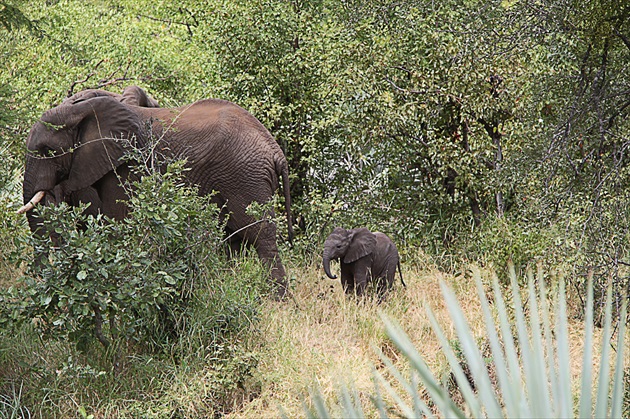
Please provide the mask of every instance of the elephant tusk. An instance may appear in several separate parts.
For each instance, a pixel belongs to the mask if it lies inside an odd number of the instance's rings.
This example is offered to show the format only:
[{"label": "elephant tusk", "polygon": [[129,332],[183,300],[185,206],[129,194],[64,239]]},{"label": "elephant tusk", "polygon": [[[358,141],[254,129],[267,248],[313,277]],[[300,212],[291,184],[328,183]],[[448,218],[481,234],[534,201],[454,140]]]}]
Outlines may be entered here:
[{"label": "elephant tusk", "polygon": [[43,198],[45,195],[45,191],[38,191],[33,197],[30,201],[19,209],[17,210],[17,214],[22,214],[27,212],[34,208]]}]

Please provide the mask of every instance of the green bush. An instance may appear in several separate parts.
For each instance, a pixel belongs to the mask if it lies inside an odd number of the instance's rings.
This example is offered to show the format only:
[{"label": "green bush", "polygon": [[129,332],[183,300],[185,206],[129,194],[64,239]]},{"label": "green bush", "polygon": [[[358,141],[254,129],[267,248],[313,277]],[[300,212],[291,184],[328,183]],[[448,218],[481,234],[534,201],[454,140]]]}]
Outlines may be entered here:
[{"label": "green bush", "polygon": [[106,347],[119,340],[157,344],[163,343],[183,325],[191,294],[203,278],[217,276],[213,271],[220,263],[220,243],[222,232],[218,217],[218,208],[205,197],[199,197],[195,189],[181,186],[182,163],[171,164],[164,174],[154,173],[135,183],[129,204],[130,216],[120,222],[102,217],[87,217],[82,214],[83,207],[71,208],[65,205],[43,207],[39,210],[47,230],[55,232],[57,238],[33,238],[35,251],[48,256],[43,258],[41,266],[32,265],[24,279],[24,286],[19,290],[26,298],[15,308],[22,312],[11,316],[34,320],[45,336],[68,339],[83,345],[95,337]]},{"label": "green bush", "polygon": [[[253,377],[259,355],[254,351],[261,296],[266,292],[268,272],[254,255],[245,255],[227,259],[223,241],[224,230],[218,216],[219,209],[206,197],[200,197],[195,188],[183,186],[183,162],[169,164],[166,171],[147,174],[134,184],[129,202],[129,216],[121,221],[83,216],[82,209],[63,205],[39,209],[47,229],[56,233],[57,238],[31,238],[34,249],[46,255],[39,267],[31,265],[20,280],[0,293],[0,370],[8,372],[0,385],[7,397],[0,400],[1,411],[29,413],[46,417],[56,415],[60,405],[64,416],[76,414],[76,405],[91,408],[100,404],[106,415],[136,417],[141,410],[144,417],[158,417],[178,411],[190,418],[199,414],[210,417],[227,412],[260,387]],[[185,380],[199,392],[188,395],[180,390],[169,390]],[[65,403],[62,397],[76,397],[73,402]],[[23,252],[32,259],[32,253]]]},{"label": "green bush", "polygon": [[530,263],[542,262],[546,265],[553,266],[558,269],[562,268],[563,255],[566,247],[564,242],[558,243],[560,236],[555,229],[544,229],[527,220],[515,219],[504,217],[491,216],[486,219],[469,235],[463,235],[457,247],[461,249],[469,260],[490,264],[496,267],[506,266],[511,262],[519,272],[524,272]]}]

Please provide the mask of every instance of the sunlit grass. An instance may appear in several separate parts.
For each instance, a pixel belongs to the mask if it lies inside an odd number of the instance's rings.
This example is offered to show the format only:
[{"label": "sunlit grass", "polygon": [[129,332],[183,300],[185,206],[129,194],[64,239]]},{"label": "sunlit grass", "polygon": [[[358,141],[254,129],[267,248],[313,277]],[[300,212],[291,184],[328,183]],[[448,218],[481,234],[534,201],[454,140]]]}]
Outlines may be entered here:
[{"label": "sunlit grass", "polygon": [[[558,360],[555,379],[547,371],[549,406],[555,406],[555,396],[563,390],[563,403],[554,412],[577,414],[588,393],[596,400],[600,365],[606,335],[620,330],[589,328],[590,318],[581,316],[576,305],[569,304],[569,316],[561,317],[560,281],[554,276],[544,290],[522,286],[517,293],[504,285],[497,285],[494,272],[473,266],[460,274],[446,274],[422,259],[402,265],[407,289],[398,282],[387,300],[380,304],[370,298],[358,301],[344,296],[339,281],[327,279],[317,262],[307,266],[286,264],[294,286],[293,298],[283,302],[263,300],[249,328],[237,332],[244,351],[232,354],[225,347],[227,363],[221,366],[210,356],[218,349],[205,347],[206,316],[202,305],[186,337],[175,345],[171,357],[138,354],[128,360],[120,376],[99,375],[99,361],[92,356],[89,362],[68,345],[43,343],[27,332],[4,349],[33,366],[25,378],[22,391],[4,402],[7,407],[28,408],[34,415],[57,411],[73,416],[83,409],[96,417],[159,417],[177,412],[182,417],[203,417],[220,403],[228,418],[275,417],[303,417],[310,411],[317,417],[362,415],[370,417],[424,414],[478,416],[500,413],[512,417],[524,412],[508,409],[509,398],[527,401],[537,384],[528,385],[523,353],[527,341],[519,338],[518,317],[524,318],[527,338]],[[227,275],[230,281],[251,281],[264,275],[255,259],[236,260]],[[218,369],[238,367],[251,356],[256,361],[250,364],[252,376],[241,382],[220,382],[226,375]],[[540,335],[538,344],[532,338],[533,312],[541,313],[535,324],[553,333]],[[538,350],[531,350],[529,364],[549,370],[548,357],[538,358]],[[426,365],[425,377],[409,362],[414,350]],[[523,390],[513,393],[503,382],[517,381],[515,372],[520,371]],[[487,370],[486,383],[474,377],[475,389],[466,389],[467,378]],[[504,350],[504,368],[495,354],[496,339]],[[507,351],[506,332],[512,333],[516,350]],[[220,290],[207,289],[199,295],[204,300]],[[497,338],[488,333],[487,322],[494,321]],[[32,394],[36,394],[43,406],[34,411]],[[460,317],[466,318],[470,334],[463,333]],[[610,392],[619,379],[608,373]],[[589,386],[581,385],[589,373],[585,366],[591,368]],[[509,282],[512,277],[499,271],[499,279]],[[532,415],[542,413],[531,406],[525,411]],[[480,389],[489,388],[493,393],[482,397]],[[507,323],[501,323],[501,311],[508,313]],[[46,392],[33,387],[48,382]],[[519,297],[525,309],[519,314],[517,307]],[[6,352],[4,367],[13,365]],[[424,383],[432,375],[433,389]],[[590,334],[594,346],[585,345]],[[596,406],[585,402],[584,410]],[[617,357],[616,351],[610,351],[608,357]],[[442,337],[434,332],[439,325]],[[563,338],[567,345],[556,346]],[[506,378],[500,372],[510,370]],[[17,391],[21,381],[14,381]],[[537,300],[536,310],[530,305]],[[516,359],[508,355],[518,352]],[[475,346],[482,350],[475,355]]]},{"label": "sunlit grass", "polygon": [[[520,289],[513,268],[509,276],[511,285],[506,291],[495,276],[485,285],[480,271],[473,266],[470,282],[477,287],[477,303],[481,308],[485,332],[479,329],[476,313],[467,311],[471,294],[453,292],[453,286],[440,280],[441,294],[452,322],[444,322],[441,308],[426,306],[431,325],[452,374],[450,381],[436,375],[433,355],[425,349],[426,341],[417,339],[413,331],[385,310],[381,315],[388,336],[402,354],[405,361],[381,353],[381,361],[388,366],[386,372],[374,371],[376,385],[368,404],[362,396],[358,385],[342,383],[335,399],[318,389],[312,394],[313,406],[304,406],[308,415],[314,417],[359,417],[377,415],[381,417],[538,417],[621,417],[624,397],[625,322],[618,322],[615,335],[612,328],[611,293],[609,289],[604,328],[596,334],[593,328],[593,290],[590,281],[588,287],[587,309],[581,333],[575,333],[569,323],[565,298],[565,283],[561,280],[548,295],[543,272],[528,275],[526,288]],[[626,319],[627,302],[623,304],[619,318]],[[453,342],[452,333],[454,327],[457,339]],[[574,345],[580,347],[581,353],[573,350]]]},{"label": "sunlit grass", "polygon": [[474,283],[465,277],[446,274],[428,266],[411,265],[402,267],[407,289],[397,282],[394,290],[385,302],[379,305],[375,299],[355,300],[344,295],[339,280],[329,280],[318,265],[290,270],[295,278],[294,300],[286,303],[267,303],[261,323],[263,340],[261,344],[262,355],[258,373],[263,384],[261,395],[230,417],[276,416],[281,408],[290,418],[304,415],[304,406],[313,407],[312,389],[316,387],[327,403],[335,403],[339,385],[351,384],[363,402],[369,403],[374,387],[372,377],[374,368],[387,374],[386,366],[379,357],[379,351],[384,353],[405,370],[404,357],[388,337],[379,313],[384,313],[400,322],[427,355],[427,362],[447,376],[446,360],[434,335],[424,306],[433,306],[440,321],[448,321],[448,313],[440,292],[440,280],[455,286],[462,294],[474,296],[466,301],[466,310],[478,319],[476,326],[480,331],[483,327],[482,313],[475,294]]}]

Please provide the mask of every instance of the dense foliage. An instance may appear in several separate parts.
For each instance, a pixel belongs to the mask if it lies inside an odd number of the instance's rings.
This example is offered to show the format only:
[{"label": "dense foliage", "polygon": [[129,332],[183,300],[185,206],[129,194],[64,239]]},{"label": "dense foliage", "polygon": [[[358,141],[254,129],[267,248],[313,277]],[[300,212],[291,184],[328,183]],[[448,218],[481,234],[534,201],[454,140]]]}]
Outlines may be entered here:
[{"label": "dense foliage", "polygon": [[[568,233],[559,249],[551,236],[542,234],[543,247],[569,252],[578,247],[610,256],[597,258],[596,265],[619,266],[627,222],[623,212],[625,152],[628,135],[627,66],[630,49],[628,38],[628,8],[606,1],[590,2],[587,8],[579,2],[495,2],[488,4],[445,2],[427,5],[386,1],[362,2],[213,2],[203,5],[194,1],[172,4],[122,0],[112,3],[51,2],[32,8],[28,2],[4,3],[4,10],[22,10],[33,26],[19,26],[20,18],[4,17],[7,39],[1,49],[6,65],[0,80],[10,105],[1,115],[14,121],[1,127],[5,144],[18,144],[35,116],[73,92],[91,86],[119,91],[130,83],[142,85],[163,104],[179,104],[210,96],[233,100],[253,112],[275,135],[290,160],[293,199],[308,238],[333,222],[355,225],[365,222],[435,251],[467,249],[470,257],[485,256],[495,243],[469,248],[471,233],[498,228],[496,218],[508,217],[511,231],[521,231],[507,246],[519,247],[524,223],[531,230],[563,229]],[[522,262],[543,254],[528,244]],[[620,234],[608,238],[612,220]]]},{"label": "dense foliage", "polygon": [[[129,217],[119,221],[83,215],[83,207],[69,208],[67,204],[39,209],[46,229],[55,233],[53,237],[30,237],[25,239],[40,257],[32,258],[30,252],[21,257],[30,263],[16,285],[0,292],[0,354],[10,354],[11,335],[32,334],[47,343],[63,342],[66,346],[63,370],[56,372],[88,382],[104,375],[118,376],[131,373],[138,365],[133,358],[146,356],[168,361],[173,358],[190,364],[193,369],[207,357],[212,357],[214,372],[206,384],[207,398],[199,401],[198,414],[210,416],[231,408],[232,395],[250,375],[257,359],[247,349],[247,338],[257,320],[259,299],[267,293],[264,270],[257,265],[239,271],[240,278],[233,278],[225,256],[219,210],[207,197],[200,197],[195,188],[183,186],[182,175],[183,162],[172,162],[165,171],[147,171],[140,180],[130,184]],[[8,364],[16,363],[17,375],[33,373],[20,356],[14,354]],[[54,407],[44,403],[39,413],[48,416],[54,414]],[[23,403],[34,406],[34,399],[26,398]],[[52,380],[45,372],[41,382]]]},{"label": "dense foliage", "polygon": [[33,237],[35,251],[48,256],[36,259],[27,273],[23,295],[16,298],[20,312],[10,315],[16,319],[37,319],[44,336],[67,339],[84,344],[95,338],[106,348],[119,341],[141,342],[160,345],[170,335],[176,335],[186,322],[187,307],[196,288],[218,273],[208,269],[219,264],[221,230],[218,217],[218,208],[198,196],[195,189],[181,187],[181,164],[172,164],[164,174],[153,173],[134,183],[130,202],[130,217],[120,222],[82,215],[83,207],[69,209],[65,203],[57,207],[42,207],[41,212],[46,230],[55,232],[54,241],[47,237]]}]

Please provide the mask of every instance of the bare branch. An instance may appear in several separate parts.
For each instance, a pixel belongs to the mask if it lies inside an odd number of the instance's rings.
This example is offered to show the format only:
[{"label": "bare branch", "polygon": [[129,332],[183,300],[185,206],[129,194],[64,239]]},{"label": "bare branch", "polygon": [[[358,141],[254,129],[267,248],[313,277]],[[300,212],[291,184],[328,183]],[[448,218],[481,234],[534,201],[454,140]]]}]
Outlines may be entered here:
[{"label": "bare branch", "polygon": [[[192,18],[194,23],[183,22],[181,21],[176,21],[172,19],[163,19],[157,18],[147,15],[141,14],[137,17],[141,17],[158,22],[165,23],[169,25],[174,25],[172,24],[178,25],[185,26],[190,36],[193,36],[192,27],[197,27],[198,23],[194,17],[190,12],[186,10]],[[186,9],[180,8],[179,11],[182,12]]]},{"label": "bare branch", "polygon": [[105,60],[106,59],[101,59],[96,65],[92,71],[82,80],[78,80],[74,81],[70,87],[67,92],[67,97],[71,97],[74,93],[74,88],[79,84],[81,84],[87,82],[91,77],[95,75],[97,69]]},{"label": "bare branch", "polygon": [[614,28],[613,31],[616,36],[619,37],[626,46],[629,50],[630,48],[630,39],[621,33],[619,31],[617,28]]},{"label": "bare branch", "polygon": [[419,90],[405,89],[398,86],[391,80],[388,78],[386,78],[386,81],[392,85],[395,89],[401,92],[415,94],[425,94],[428,92],[425,90]]}]

